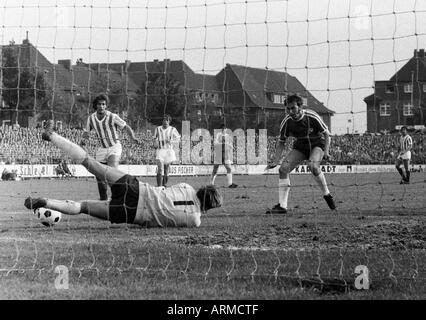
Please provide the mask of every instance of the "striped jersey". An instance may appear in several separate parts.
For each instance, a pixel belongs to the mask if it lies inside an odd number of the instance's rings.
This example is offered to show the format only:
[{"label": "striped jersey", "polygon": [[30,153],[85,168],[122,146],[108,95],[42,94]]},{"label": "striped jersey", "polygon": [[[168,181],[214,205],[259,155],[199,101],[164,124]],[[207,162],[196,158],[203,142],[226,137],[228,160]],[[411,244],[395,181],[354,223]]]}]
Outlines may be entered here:
[{"label": "striped jersey", "polygon": [[159,147],[162,149],[172,149],[172,145],[171,142],[178,141],[179,141],[180,137],[181,137],[176,128],[172,126],[168,126],[165,130],[163,126],[159,126],[155,129],[154,134],[154,138],[155,140],[156,138],[159,143]]},{"label": "striped jersey", "polygon": [[298,142],[306,142],[310,143],[324,139],[323,133],[328,132],[328,128],[320,116],[316,112],[307,109],[302,111],[302,115],[300,119],[296,120],[292,119],[290,115],[286,116],[281,123],[280,130],[280,140],[285,141],[287,137],[291,136],[296,138]]},{"label": "striped jersey", "polygon": [[134,223],[145,225],[149,227],[198,227],[201,223],[201,213],[200,202],[193,187],[185,183],[181,183],[170,187],[156,187],[146,183],[139,182],[139,196],[137,210]]},{"label": "striped jersey", "polygon": [[89,132],[94,129],[96,133],[103,148],[113,147],[119,140],[117,128],[121,129],[125,127],[127,123],[123,120],[116,114],[107,110],[105,115],[100,121],[98,118],[96,112],[92,113],[87,120],[86,131]]},{"label": "striped jersey", "polygon": [[413,142],[411,136],[407,135],[403,136],[400,137],[400,151],[403,153],[407,152],[407,151],[411,150],[412,146],[413,146]]}]

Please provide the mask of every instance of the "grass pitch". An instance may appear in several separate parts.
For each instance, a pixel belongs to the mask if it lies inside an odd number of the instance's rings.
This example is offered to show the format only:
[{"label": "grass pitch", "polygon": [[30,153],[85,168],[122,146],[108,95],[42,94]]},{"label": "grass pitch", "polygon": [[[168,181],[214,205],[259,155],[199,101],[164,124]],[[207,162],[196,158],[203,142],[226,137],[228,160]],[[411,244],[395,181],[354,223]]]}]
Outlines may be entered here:
[{"label": "grass pitch", "polygon": [[[314,180],[308,175],[293,175],[289,215],[281,216],[264,215],[266,209],[277,203],[277,176],[234,176],[234,182],[241,186],[235,189],[226,189],[224,176],[219,176],[216,180],[224,197],[224,207],[213,210],[203,216],[200,228],[147,229],[132,225],[115,225],[84,215],[63,217],[62,222],[52,228],[44,227],[22,204],[28,195],[73,200],[94,199],[98,197],[96,182],[92,179],[50,180],[29,180],[17,182],[0,182],[0,299],[425,299],[426,235],[425,230],[426,186],[424,173],[412,173],[412,184],[400,185],[397,173],[371,173],[367,174],[342,174],[326,175],[329,185],[339,208],[335,213],[329,210]],[[355,285],[357,265],[366,265],[369,271],[369,290],[358,290]],[[186,182],[196,187],[208,183],[208,177],[171,177],[169,184]],[[59,274],[56,266],[66,266],[68,270],[69,289],[55,289]],[[140,178],[154,184],[152,178]]]}]

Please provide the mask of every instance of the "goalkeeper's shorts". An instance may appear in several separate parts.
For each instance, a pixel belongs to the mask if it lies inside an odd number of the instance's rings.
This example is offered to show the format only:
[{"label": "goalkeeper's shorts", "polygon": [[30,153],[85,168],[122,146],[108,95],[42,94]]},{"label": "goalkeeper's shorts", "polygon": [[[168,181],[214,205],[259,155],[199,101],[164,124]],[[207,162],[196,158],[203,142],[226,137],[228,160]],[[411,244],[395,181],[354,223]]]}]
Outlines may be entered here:
[{"label": "goalkeeper's shorts", "polygon": [[139,196],[139,182],[136,177],[129,175],[125,175],[114,183],[111,187],[111,194],[112,192],[111,200],[109,203],[109,219],[111,223],[126,223],[130,224],[134,221],[136,214],[138,204]]}]

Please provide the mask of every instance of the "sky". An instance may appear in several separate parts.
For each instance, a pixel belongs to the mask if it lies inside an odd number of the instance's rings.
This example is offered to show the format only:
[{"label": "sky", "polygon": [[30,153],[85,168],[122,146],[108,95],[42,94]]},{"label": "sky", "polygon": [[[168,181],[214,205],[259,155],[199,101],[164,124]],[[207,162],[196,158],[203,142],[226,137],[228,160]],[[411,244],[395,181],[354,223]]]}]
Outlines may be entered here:
[{"label": "sky", "polygon": [[115,63],[130,60],[135,62],[159,59],[183,60],[196,72],[216,75],[227,63],[286,72],[295,77],[320,101],[335,113],[331,123],[332,134],[366,132],[366,105],[363,99],[373,93],[374,81],[387,80],[411,58],[415,49],[426,48],[426,1],[422,0],[207,0],[94,0],[90,1],[72,0],[57,1],[47,0],[0,0],[0,42],[7,45],[12,39],[20,44],[28,32],[30,42],[38,48],[49,61],[56,62],[60,59],[70,59],[74,62],[81,57],[85,63]]}]

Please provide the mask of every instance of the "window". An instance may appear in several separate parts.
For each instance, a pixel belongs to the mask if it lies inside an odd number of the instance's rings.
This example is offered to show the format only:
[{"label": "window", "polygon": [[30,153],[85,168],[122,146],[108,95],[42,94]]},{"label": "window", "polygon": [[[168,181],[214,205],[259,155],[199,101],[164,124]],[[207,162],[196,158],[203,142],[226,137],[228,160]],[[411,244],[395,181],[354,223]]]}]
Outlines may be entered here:
[{"label": "window", "polygon": [[404,86],[404,93],[412,93],[413,91],[413,85],[410,83],[406,84]]},{"label": "window", "polygon": [[277,104],[280,103],[281,99],[280,101],[280,96],[278,95],[273,95],[273,102]]},{"label": "window", "polygon": [[426,92],[426,83],[424,84],[423,85],[423,92]]},{"label": "window", "polygon": [[384,104],[380,104],[380,116],[390,116],[390,105],[386,103]]},{"label": "window", "polygon": [[403,106],[403,116],[413,116],[414,114],[413,110],[413,106],[409,101],[408,103],[404,103]]},{"label": "window", "polygon": [[202,96],[201,92],[196,92],[195,94],[195,98],[197,102],[202,102]]},{"label": "window", "polygon": [[388,85],[390,84],[386,85],[386,89],[385,92],[388,93],[394,93],[394,86],[392,85]]},{"label": "window", "polygon": [[273,94],[273,102],[277,104],[284,104],[285,102],[286,97],[285,95]]}]

